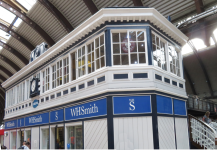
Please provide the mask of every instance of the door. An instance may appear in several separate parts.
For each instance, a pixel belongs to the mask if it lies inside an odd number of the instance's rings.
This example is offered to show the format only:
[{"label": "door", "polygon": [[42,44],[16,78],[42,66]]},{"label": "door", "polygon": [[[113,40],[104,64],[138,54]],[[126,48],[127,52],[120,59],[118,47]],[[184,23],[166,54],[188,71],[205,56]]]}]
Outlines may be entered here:
[{"label": "door", "polygon": [[56,127],[56,137],[55,135],[56,142],[55,149],[64,149],[64,128],[62,127]]}]

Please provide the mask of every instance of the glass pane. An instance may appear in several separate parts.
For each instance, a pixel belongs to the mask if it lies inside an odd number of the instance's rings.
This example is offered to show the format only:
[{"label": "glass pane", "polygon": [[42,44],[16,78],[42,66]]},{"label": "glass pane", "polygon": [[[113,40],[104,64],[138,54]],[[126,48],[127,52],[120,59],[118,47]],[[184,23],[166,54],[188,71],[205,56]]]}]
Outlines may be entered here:
[{"label": "glass pane", "polygon": [[131,64],[138,64],[137,55],[138,54],[131,54]]},{"label": "glass pane", "polygon": [[81,49],[78,49],[78,57],[81,57]]},{"label": "glass pane", "polygon": [[90,53],[92,49],[91,48],[91,44],[87,45],[88,54],[89,53]]},{"label": "glass pane", "polygon": [[156,49],[156,47],[153,43],[152,45],[153,51],[157,50]]},{"label": "glass pane", "polygon": [[81,59],[78,59],[78,67],[82,66],[81,65]]},{"label": "glass pane", "polygon": [[49,149],[49,129],[42,129],[42,147],[40,148],[45,149]]},{"label": "glass pane", "polygon": [[104,54],[104,46],[100,47],[100,56],[103,56]]},{"label": "glass pane", "polygon": [[114,55],[113,58],[113,64],[116,65],[120,65],[120,55]]},{"label": "glass pane", "polygon": [[129,43],[130,45],[130,52],[137,52],[136,42],[131,42]]},{"label": "glass pane", "polygon": [[95,64],[94,62],[91,64],[92,70],[93,73],[95,70]]},{"label": "glass pane", "polygon": [[88,63],[91,63],[91,54],[92,53],[88,54]]},{"label": "glass pane", "polygon": [[156,45],[159,46],[160,46],[159,43],[160,45],[159,41],[160,43],[159,39],[160,41],[159,37],[156,36]]},{"label": "glass pane", "polygon": [[102,56],[101,61],[101,68],[105,66],[104,56],[103,58]]},{"label": "glass pane", "polygon": [[119,33],[112,33],[113,42],[119,42]]},{"label": "glass pane", "polygon": [[144,31],[137,31],[137,40],[140,41],[144,41]]},{"label": "glass pane", "polygon": [[120,52],[120,45],[118,44],[113,44],[113,54],[119,54]]},{"label": "glass pane", "polygon": [[143,42],[138,42],[138,52],[145,52],[145,43]]},{"label": "glass pane", "polygon": [[99,58],[99,48],[97,48],[96,51],[96,58]]},{"label": "glass pane", "polygon": [[128,65],[129,63],[128,59],[128,55],[123,55],[122,53],[121,58],[121,64],[124,65]]},{"label": "glass pane", "polygon": [[67,141],[67,149],[82,149],[83,147],[83,135],[82,126],[69,126],[71,127],[67,127],[67,136],[68,134]]},{"label": "glass pane", "polygon": [[83,56],[82,59],[82,65],[85,65],[85,56]]},{"label": "glass pane", "polygon": [[162,61],[162,68],[163,70],[167,70],[166,62],[164,61]]},{"label": "glass pane", "polygon": [[83,46],[82,49],[82,55],[85,55],[85,46]]},{"label": "glass pane", "polygon": [[130,41],[136,41],[136,31],[130,31],[129,34]]},{"label": "glass pane", "polygon": [[127,42],[128,41],[127,32],[122,32],[124,33],[120,33],[121,38],[121,42]]},{"label": "glass pane", "polygon": [[128,53],[128,43],[121,43],[121,53]]},{"label": "glass pane", "polygon": [[96,39],[95,40],[95,47],[99,47],[99,38],[98,38]]},{"label": "glass pane", "polygon": [[94,53],[93,51],[92,53],[92,61],[94,61],[95,60]]},{"label": "glass pane", "polygon": [[140,53],[139,56],[139,63],[146,63],[146,55],[144,53]]},{"label": "glass pane", "polygon": [[104,35],[101,35],[100,38],[100,45],[103,45],[104,43]]},{"label": "glass pane", "polygon": [[152,33],[152,43],[156,44],[155,37],[154,33],[153,35]]},{"label": "glass pane", "polygon": [[96,62],[96,69],[99,69],[100,67],[99,59],[97,59]]}]

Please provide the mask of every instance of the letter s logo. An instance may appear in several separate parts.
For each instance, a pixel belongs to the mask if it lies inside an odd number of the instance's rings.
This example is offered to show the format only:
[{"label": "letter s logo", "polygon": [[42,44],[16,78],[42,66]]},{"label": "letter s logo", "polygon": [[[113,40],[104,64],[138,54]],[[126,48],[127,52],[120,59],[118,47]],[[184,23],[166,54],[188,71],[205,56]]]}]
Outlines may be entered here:
[{"label": "letter s logo", "polygon": [[55,120],[58,120],[58,112],[55,112]]},{"label": "letter s logo", "polygon": [[129,110],[134,111],[135,109],[134,103],[134,99],[129,99],[129,106],[130,104]]}]

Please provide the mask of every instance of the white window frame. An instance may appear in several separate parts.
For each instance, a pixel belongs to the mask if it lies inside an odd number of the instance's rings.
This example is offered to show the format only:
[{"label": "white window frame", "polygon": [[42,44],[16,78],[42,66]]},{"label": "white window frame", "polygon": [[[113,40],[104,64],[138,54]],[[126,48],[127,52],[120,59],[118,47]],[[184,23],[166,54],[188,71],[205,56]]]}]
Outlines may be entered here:
[{"label": "white window frame", "polygon": [[[110,31],[111,37],[111,55],[112,67],[128,66],[148,66],[148,55],[147,40],[147,33],[146,29],[113,29]],[[145,41],[144,39],[145,45],[145,51],[146,63],[131,64],[131,58],[130,54],[132,53],[126,53],[128,54],[128,58],[129,62],[128,65],[114,65],[113,58],[113,38],[112,33],[128,32],[127,33],[128,38],[129,36],[129,31],[144,31],[144,35]],[[137,58],[139,53],[137,50]],[[129,39],[128,41],[128,47],[129,45]],[[121,43],[120,41],[119,44]],[[136,42],[138,42],[137,40]]]}]

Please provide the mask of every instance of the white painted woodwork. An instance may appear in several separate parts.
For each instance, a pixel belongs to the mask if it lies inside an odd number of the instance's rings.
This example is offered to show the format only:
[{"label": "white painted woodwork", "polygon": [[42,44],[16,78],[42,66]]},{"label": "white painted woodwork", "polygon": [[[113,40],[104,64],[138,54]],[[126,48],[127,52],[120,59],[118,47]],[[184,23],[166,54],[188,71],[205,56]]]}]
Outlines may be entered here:
[{"label": "white painted woodwork", "polygon": [[159,142],[159,149],[176,149],[175,143],[175,139],[174,122],[174,118],[172,117],[158,117],[158,126]]},{"label": "white painted woodwork", "polygon": [[87,149],[108,149],[108,142],[107,119],[100,119],[98,120],[84,121],[84,148]]},{"label": "white painted woodwork", "polygon": [[39,127],[33,127],[31,130],[31,144],[30,142],[31,146],[31,149],[39,149]]},{"label": "white painted woodwork", "polygon": [[175,123],[176,133],[176,137],[177,149],[187,149],[191,148],[189,146],[189,142],[188,129],[187,118],[175,118]]},{"label": "white painted woodwork", "polygon": [[153,138],[152,121],[152,117],[125,117],[121,118],[114,118],[114,148],[117,150],[121,150],[144,149],[153,149]]},{"label": "white painted woodwork", "polygon": [[4,137],[4,146],[5,146],[9,149],[10,149],[9,144],[10,146],[10,131],[6,131],[4,132],[8,132],[8,136],[6,137]]},{"label": "white painted woodwork", "polygon": [[51,127],[50,130],[50,149],[55,149],[55,127]]}]

